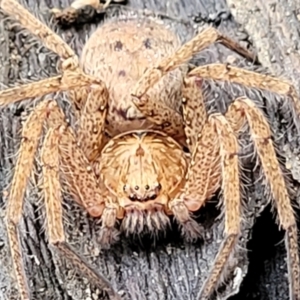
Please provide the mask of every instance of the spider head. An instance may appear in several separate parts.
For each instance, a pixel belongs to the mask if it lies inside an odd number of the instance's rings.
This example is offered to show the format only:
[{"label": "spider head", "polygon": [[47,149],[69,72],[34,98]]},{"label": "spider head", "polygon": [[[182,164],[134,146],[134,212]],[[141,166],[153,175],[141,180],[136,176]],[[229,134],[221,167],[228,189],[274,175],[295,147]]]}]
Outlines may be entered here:
[{"label": "spider head", "polygon": [[102,150],[100,161],[100,173],[105,185],[118,201],[119,211],[123,211],[117,216],[124,219],[122,225],[127,232],[135,233],[143,230],[136,227],[147,227],[151,230],[154,226],[158,229],[162,229],[163,225],[167,223],[167,217],[166,213],[170,212],[168,205],[169,200],[177,194],[184,183],[188,162],[187,155],[179,144],[171,138],[164,134],[156,131],[135,131],[117,136],[110,141]]}]

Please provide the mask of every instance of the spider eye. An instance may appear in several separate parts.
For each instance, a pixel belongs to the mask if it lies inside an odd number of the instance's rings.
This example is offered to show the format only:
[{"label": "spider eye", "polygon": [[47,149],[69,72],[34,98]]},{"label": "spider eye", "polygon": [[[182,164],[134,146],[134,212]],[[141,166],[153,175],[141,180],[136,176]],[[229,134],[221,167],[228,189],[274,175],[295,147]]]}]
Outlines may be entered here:
[{"label": "spider eye", "polygon": [[126,185],[123,186],[123,190],[125,193],[126,189]]},{"label": "spider eye", "polygon": [[145,187],[146,190],[149,190],[150,188],[149,184],[148,186],[147,184]]},{"label": "spider eye", "polygon": [[160,190],[162,189],[162,187],[160,183],[157,185],[157,189]]},{"label": "spider eye", "polygon": [[135,195],[130,195],[129,198],[131,201],[135,201],[137,198],[137,196]]},{"label": "spider eye", "polygon": [[139,186],[135,186],[135,190],[139,190]]},{"label": "spider eye", "polygon": [[148,199],[153,200],[155,200],[157,196],[158,195],[154,194]]}]

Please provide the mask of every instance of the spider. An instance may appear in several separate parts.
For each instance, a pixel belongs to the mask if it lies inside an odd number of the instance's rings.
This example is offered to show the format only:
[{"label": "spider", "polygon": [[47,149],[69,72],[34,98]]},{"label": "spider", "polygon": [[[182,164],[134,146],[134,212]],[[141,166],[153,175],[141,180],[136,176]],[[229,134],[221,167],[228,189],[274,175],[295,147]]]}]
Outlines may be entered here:
[{"label": "spider", "polygon": [[[277,209],[279,224],[286,232],[286,242],[291,299],[300,299],[299,261],[296,220],[284,180],[271,138],[271,129],[261,110],[247,97],[237,98],[229,107],[225,115],[218,113],[207,115],[202,94],[202,79],[227,81],[258,89],[263,89],[292,98],[296,113],[300,115],[300,106],[294,87],[289,83],[273,77],[222,64],[211,64],[189,69],[188,62],[191,57],[214,43],[218,42],[253,61],[254,55],[212,27],[199,33],[190,41],[181,45],[177,36],[168,29],[152,20],[134,20],[107,22],[96,30],[85,45],[80,61],[72,49],[59,37],[15,0],[1,0],[0,7],[7,14],[13,16],[26,28],[41,39],[45,46],[58,54],[62,62],[61,75],[0,91],[0,106],[8,105],[28,98],[33,98],[56,92],[66,91],[78,114],[79,122],[76,130],[72,129],[65,120],[64,114],[54,100],[41,101],[30,114],[23,126],[20,150],[7,202],[7,229],[16,276],[21,299],[30,299],[22,260],[17,227],[21,217],[24,194],[44,124],[48,126],[41,151],[44,196],[46,210],[48,239],[84,273],[110,294],[111,300],[120,298],[106,278],[83,259],[65,241],[62,217],[60,176],[76,202],[85,208],[92,217],[101,218],[101,244],[111,245],[117,238],[116,222],[121,221],[121,230],[128,234],[141,233],[145,228],[150,231],[163,231],[168,224],[169,216],[173,215],[182,229],[183,235],[189,239],[199,238],[201,228],[192,217],[192,212],[198,211],[221,187],[224,196],[225,218],[224,238],[210,273],[196,299],[208,299],[218,284],[240,234],[241,207],[238,133],[245,123],[249,123],[250,133],[272,194],[274,205]],[[93,2],[78,0],[72,4],[73,12]]]}]

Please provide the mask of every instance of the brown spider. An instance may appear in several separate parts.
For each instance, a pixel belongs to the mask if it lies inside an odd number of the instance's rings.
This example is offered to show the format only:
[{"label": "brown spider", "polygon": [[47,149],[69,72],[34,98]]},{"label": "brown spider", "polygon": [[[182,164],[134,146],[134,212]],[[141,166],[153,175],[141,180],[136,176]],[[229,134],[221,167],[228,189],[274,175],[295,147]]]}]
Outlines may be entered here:
[{"label": "brown spider", "polygon": [[[261,110],[249,99],[242,97],[235,100],[224,116],[220,114],[207,115],[201,89],[202,78],[227,81],[253,88],[269,90],[292,98],[296,113],[300,114],[300,107],[296,93],[292,85],[279,79],[223,64],[213,64],[197,67],[188,72],[187,60],[216,41],[250,59],[254,59],[253,55],[233,41],[212,28],[207,29],[182,46],[174,34],[163,26],[149,20],[135,20],[107,22],[94,33],[85,45],[80,64],[74,51],[61,39],[14,0],[0,0],[0,8],[9,15],[14,16],[22,25],[41,39],[47,47],[59,55],[62,61],[62,75],[0,91],[0,106],[26,99],[66,90],[78,111],[79,122],[78,129],[75,133],[66,122],[63,113],[54,101],[44,101],[38,104],[25,123],[22,132],[23,138],[7,204],[7,229],[18,286],[22,299],[31,299],[25,278],[17,227],[22,214],[22,205],[27,181],[30,175],[43,124],[47,124],[47,131],[41,152],[48,236],[50,243],[57,246],[76,266],[108,292],[112,299],[120,299],[110,283],[71,249],[65,242],[62,218],[60,176],[62,176],[68,189],[76,201],[94,217],[102,217],[101,240],[103,244],[111,244],[115,238],[115,226],[117,219],[122,220],[121,229],[128,233],[140,233],[146,226],[150,231],[163,230],[168,222],[168,215],[173,215],[182,227],[184,235],[193,239],[200,235],[199,225],[192,219],[190,213],[199,210],[221,186],[224,195],[225,217],[225,235],[212,269],[197,298],[207,300],[217,286],[230,255],[233,251],[240,233],[241,210],[240,180],[237,133],[247,121],[251,134],[278,212],[279,225],[286,231],[286,241],[291,299],[300,299],[299,262],[296,221],[282,174],[271,139],[271,130]],[[73,3],[75,10],[93,2],[78,0]],[[183,146],[188,146],[189,153],[183,151]]]}]

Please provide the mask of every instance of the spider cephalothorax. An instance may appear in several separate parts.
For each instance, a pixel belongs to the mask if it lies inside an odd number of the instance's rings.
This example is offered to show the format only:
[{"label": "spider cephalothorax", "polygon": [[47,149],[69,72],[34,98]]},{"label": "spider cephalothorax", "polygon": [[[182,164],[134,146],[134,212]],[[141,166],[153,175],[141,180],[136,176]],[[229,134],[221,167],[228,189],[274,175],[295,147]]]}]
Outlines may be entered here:
[{"label": "spider cephalothorax", "polygon": [[[162,213],[173,214],[168,206],[170,199],[174,198],[179,192],[184,185],[188,164],[189,155],[183,151],[183,147],[170,137],[163,133],[155,131],[143,131],[134,131],[119,135],[109,141],[102,151],[100,157],[95,163],[97,172],[99,172],[100,178],[110,192],[116,198],[116,207],[118,218],[126,218],[122,227],[128,232],[134,233],[142,231],[139,229],[135,230],[135,227],[143,224],[150,230],[162,230],[166,225],[167,218]],[[129,229],[125,224],[130,223]],[[160,215],[159,219],[156,215]]]},{"label": "spider cephalothorax", "polygon": [[[25,99],[68,90],[70,100],[76,109],[79,121],[75,132],[66,122],[63,112],[53,100],[40,102],[29,116],[23,126],[22,141],[7,204],[7,227],[16,274],[22,300],[30,298],[26,282],[18,237],[17,227],[22,214],[23,198],[44,123],[48,126],[40,153],[41,159],[49,242],[57,246],[83,272],[92,279],[106,287],[113,299],[118,299],[119,295],[101,273],[91,267],[66,244],[63,227],[61,201],[61,177],[76,202],[86,209],[92,216],[101,218],[101,229],[102,241],[108,244],[114,240],[116,220],[121,219],[123,230],[128,233],[139,233],[146,228],[150,230],[164,230],[168,223],[168,215],[173,215],[181,227],[183,235],[193,238],[200,234],[199,226],[191,217],[191,213],[199,209],[221,188],[223,196],[225,228],[224,238],[208,278],[198,294],[197,299],[208,299],[220,281],[225,267],[233,252],[240,233],[241,223],[240,163],[238,133],[244,124],[248,124],[250,133],[277,211],[279,224],[286,232],[286,240],[291,299],[300,299],[300,268],[296,220],[272,140],[272,133],[266,117],[250,98],[244,97],[235,99],[225,114],[208,115],[204,102],[201,83],[203,79],[227,81],[253,88],[267,90],[291,98],[296,112],[300,116],[300,104],[294,88],[290,83],[273,77],[222,64],[211,64],[200,66],[188,71],[187,62],[193,55],[214,43],[218,42],[249,59],[255,59],[251,53],[213,28],[206,29],[181,47],[178,37],[163,25],[149,19],[116,20],[106,23],[95,31],[84,48],[80,63],[74,51],[58,36],[36,19],[15,0],[0,0],[0,6],[6,13],[16,17],[21,24],[39,37],[45,45],[62,58],[62,75],[0,91],[0,105],[5,105]],[[66,14],[72,14],[85,4],[99,6],[99,1],[77,0]],[[185,145],[189,151],[182,151]]]}]

